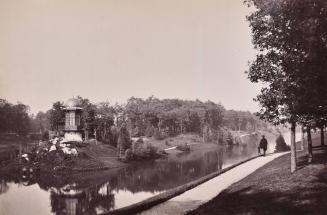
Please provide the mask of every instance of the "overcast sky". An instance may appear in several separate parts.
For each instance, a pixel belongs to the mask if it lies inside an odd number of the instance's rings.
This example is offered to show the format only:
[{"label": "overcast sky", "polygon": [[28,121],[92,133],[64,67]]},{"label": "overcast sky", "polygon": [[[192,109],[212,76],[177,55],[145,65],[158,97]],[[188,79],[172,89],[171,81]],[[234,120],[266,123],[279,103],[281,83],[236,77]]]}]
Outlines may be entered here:
[{"label": "overcast sky", "polygon": [[0,0],[0,97],[14,103],[20,101],[30,106],[32,112],[49,109],[54,101],[63,101],[75,95],[80,95],[94,102],[105,101],[124,103],[131,96],[144,98],[153,95],[160,98],[172,98],[210,100],[222,103],[226,108],[231,109],[257,111],[259,106],[251,99],[259,92],[259,87],[251,83],[244,72],[248,67],[248,61],[254,58],[254,54],[249,27],[245,17],[250,11],[242,4],[243,0]]}]

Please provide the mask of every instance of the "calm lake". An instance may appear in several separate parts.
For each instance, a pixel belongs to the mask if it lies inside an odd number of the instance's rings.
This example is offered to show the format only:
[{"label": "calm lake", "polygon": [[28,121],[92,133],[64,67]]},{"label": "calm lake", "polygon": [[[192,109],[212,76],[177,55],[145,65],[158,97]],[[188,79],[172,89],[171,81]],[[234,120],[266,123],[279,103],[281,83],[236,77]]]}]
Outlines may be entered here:
[{"label": "calm lake", "polygon": [[99,214],[139,202],[167,190],[184,184],[243,160],[251,157],[257,154],[257,149],[255,145],[245,145],[229,147],[225,147],[212,145],[204,147],[200,145],[193,145],[190,152],[186,153],[172,154],[166,158],[157,160],[152,162],[142,163],[125,168],[96,172],[90,172],[81,174],[60,176],[56,175],[35,175],[32,173],[14,173],[10,176],[0,176],[0,214],[4,214],[8,215],[15,214],[44,214],[67,214],[71,215],[76,214]]}]

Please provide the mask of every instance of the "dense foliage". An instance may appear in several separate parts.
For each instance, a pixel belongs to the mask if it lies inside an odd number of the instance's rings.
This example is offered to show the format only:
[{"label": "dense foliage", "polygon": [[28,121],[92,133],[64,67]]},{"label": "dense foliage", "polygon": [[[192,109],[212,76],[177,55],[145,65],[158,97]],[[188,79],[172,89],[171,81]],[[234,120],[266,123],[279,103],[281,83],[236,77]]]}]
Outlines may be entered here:
[{"label": "dense foliage", "polygon": [[327,35],[327,6],[325,1],[321,0],[305,0],[301,1],[291,0],[279,0],[275,1],[259,0],[247,0],[248,4],[257,8],[248,18],[252,30],[254,47],[259,51],[248,72],[249,79],[253,82],[262,82],[267,86],[263,88],[257,98],[262,106],[260,113],[261,117],[277,124],[279,123],[292,122],[290,123],[301,122],[306,123],[310,120],[320,120],[326,116],[327,93],[326,89],[327,79],[327,74],[325,70],[327,63],[327,49],[326,45]]},{"label": "dense foliage", "polygon": [[257,57],[252,61],[247,75],[252,82],[263,82],[264,86],[257,98],[262,107],[259,114],[262,118],[276,124],[283,123],[290,123],[292,133],[291,168],[293,172],[296,168],[295,129],[296,124],[299,123],[306,127],[309,133],[312,126],[322,126],[326,123],[327,109],[327,75],[326,71],[327,61],[327,48],[326,44],[327,38],[327,5],[325,0],[276,0],[272,1],[266,0],[246,0],[245,2],[254,9],[248,19],[252,31],[253,43],[258,52]]},{"label": "dense foliage", "polygon": [[[90,138],[94,137],[106,143],[116,146],[120,139],[120,132],[122,125],[125,125],[130,137],[134,137],[143,136],[152,137],[159,140],[181,134],[192,133],[202,136],[203,141],[211,141],[229,144],[233,144],[235,141],[231,133],[233,131],[245,131],[250,133],[260,129],[266,129],[268,125],[249,112],[243,111],[226,110],[222,105],[210,101],[204,102],[197,100],[193,101],[176,99],[159,99],[152,96],[146,99],[132,97],[123,105],[112,105],[108,102],[93,103],[89,100],[79,96],[75,98],[76,105],[82,108],[81,124],[83,129],[88,132]],[[61,101],[53,102],[52,108],[45,112],[40,111],[35,115],[28,116],[27,112],[28,108],[24,105],[25,116],[30,123],[24,124],[27,130],[36,133],[46,133],[50,130],[55,131],[61,131],[64,127],[64,113],[65,103]],[[6,108],[15,106],[7,103],[3,106],[1,117],[13,117],[8,113]],[[20,125],[25,121],[15,120],[16,127]],[[1,123],[2,126],[9,122],[14,122],[8,119],[3,119],[5,123]],[[17,107],[23,107],[21,103]],[[12,131],[16,132],[17,129]],[[2,129],[1,131],[7,131]]]},{"label": "dense foliage", "polygon": [[290,148],[286,143],[284,138],[281,134],[277,137],[276,141],[275,152],[279,152],[288,151],[290,150]]},{"label": "dense foliage", "polygon": [[12,133],[16,133],[22,135],[23,135],[27,134],[30,128],[30,119],[28,115],[28,111],[29,107],[21,103],[16,104],[12,104],[6,101],[7,100],[0,99],[0,133],[5,133],[3,132]]}]

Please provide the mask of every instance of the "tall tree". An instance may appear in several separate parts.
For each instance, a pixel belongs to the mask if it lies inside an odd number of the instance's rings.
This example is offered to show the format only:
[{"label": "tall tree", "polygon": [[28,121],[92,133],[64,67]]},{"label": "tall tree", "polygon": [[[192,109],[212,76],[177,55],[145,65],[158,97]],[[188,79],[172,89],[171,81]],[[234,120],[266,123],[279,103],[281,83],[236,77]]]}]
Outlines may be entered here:
[{"label": "tall tree", "polygon": [[64,110],[64,106],[63,102],[58,101],[54,103],[53,104],[52,109],[49,110],[49,114],[50,128],[53,130],[59,130],[61,126],[64,126],[64,121],[65,115]]},{"label": "tall tree", "polygon": [[111,138],[110,135],[112,135],[111,132],[111,128],[114,124],[115,109],[108,103],[110,102],[100,102],[96,107],[96,112],[95,125],[96,131],[98,134],[99,139],[106,142],[111,142]]},{"label": "tall tree", "polygon": [[50,117],[48,112],[45,113],[41,111],[36,114],[36,116],[32,119],[33,125],[33,127],[34,131],[43,133],[49,129],[50,129],[50,123],[49,119]]},{"label": "tall tree", "polygon": [[81,125],[83,125],[84,131],[87,137],[90,133],[92,135],[94,134],[96,123],[95,125],[96,113],[96,105],[92,103],[89,99],[81,97],[82,96],[77,96],[76,101],[77,99],[77,106],[81,107],[82,108],[81,121]]},{"label": "tall tree", "polygon": [[29,110],[28,106],[24,104],[19,102],[16,104],[12,104],[3,99],[0,99],[0,132],[14,132],[20,135],[26,135],[29,131],[31,126],[30,122],[31,122],[30,118],[28,114]]},{"label": "tall tree", "polygon": [[262,107],[260,114],[261,117],[276,124],[288,122],[291,124],[291,171],[296,171],[295,127],[297,122],[305,123],[317,117],[315,113],[317,107],[322,106],[326,107],[326,97],[324,93],[327,89],[322,89],[322,85],[326,84],[326,75],[324,75],[323,69],[326,65],[327,50],[325,45],[327,24],[324,20],[327,16],[325,1],[319,0],[305,0],[301,1],[293,0],[277,0],[273,1],[263,0],[246,0],[245,2],[251,7],[255,8],[254,12],[247,18],[250,24],[252,30],[254,47],[259,51],[248,72],[249,79],[253,82],[262,82],[266,85],[261,91],[257,98]]}]

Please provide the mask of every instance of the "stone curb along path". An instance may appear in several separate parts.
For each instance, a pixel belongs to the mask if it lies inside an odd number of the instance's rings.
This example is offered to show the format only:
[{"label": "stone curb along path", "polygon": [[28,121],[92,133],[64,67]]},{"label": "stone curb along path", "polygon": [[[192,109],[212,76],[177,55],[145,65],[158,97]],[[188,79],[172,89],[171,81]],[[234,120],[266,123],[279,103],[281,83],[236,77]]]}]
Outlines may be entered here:
[{"label": "stone curb along path", "polygon": [[288,153],[290,152],[287,152],[282,153],[270,154],[264,157],[261,156],[244,163],[233,168],[193,188],[175,197],[170,199],[147,210],[137,213],[140,215],[180,215],[185,214],[189,211],[193,210],[215,197],[222,191],[231,185],[241,180],[259,168],[263,166],[276,158]]}]

